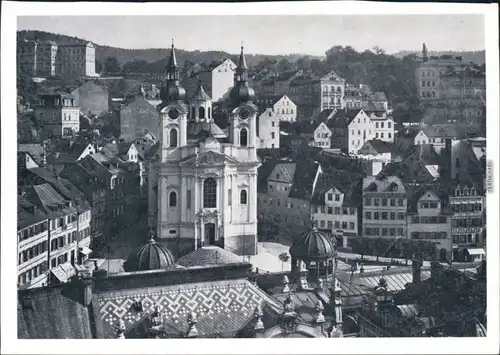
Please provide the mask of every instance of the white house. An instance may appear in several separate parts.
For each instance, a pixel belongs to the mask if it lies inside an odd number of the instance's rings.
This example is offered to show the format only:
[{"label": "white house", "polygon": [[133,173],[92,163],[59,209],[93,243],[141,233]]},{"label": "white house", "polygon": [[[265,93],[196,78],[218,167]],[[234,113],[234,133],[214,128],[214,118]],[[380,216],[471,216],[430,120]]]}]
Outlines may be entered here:
[{"label": "white house", "polygon": [[374,138],[387,142],[394,142],[394,121],[391,116],[387,116],[381,117],[371,116],[371,120],[374,122],[375,128],[374,134]]},{"label": "white house", "polygon": [[280,148],[280,130],[279,126],[281,115],[274,112],[272,108],[268,108],[258,117],[258,136],[260,143],[260,148]]},{"label": "white house", "polygon": [[260,110],[265,110],[271,108],[274,113],[279,115],[280,121],[295,122],[297,118],[297,107],[295,103],[286,95],[276,96],[262,96],[257,99],[256,102]]},{"label": "white house", "polygon": [[440,153],[443,148],[444,150],[446,138],[452,139],[452,145],[455,143],[456,133],[451,127],[441,127],[437,128],[429,126],[426,126],[420,130],[414,139],[414,145],[420,145],[431,144],[437,153]]},{"label": "white house", "polygon": [[352,119],[348,125],[348,150],[349,154],[356,154],[361,147],[369,140],[373,139],[375,135],[375,125],[374,123],[363,110],[359,110],[355,117]]},{"label": "white house", "polygon": [[328,149],[331,147],[331,142],[332,132],[323,121],[318,126],[314,131],[314,145],[321,148]]},{"label": "white house", "polygon": [[330,109],[340,109],[345,107],[344,93],[345,89],[345,79],[341,78],[338,74],[331,70],[327,75],[323,76],[320,80],[321,92],[321,98],[320,102],[321,106],[321,110]]}]

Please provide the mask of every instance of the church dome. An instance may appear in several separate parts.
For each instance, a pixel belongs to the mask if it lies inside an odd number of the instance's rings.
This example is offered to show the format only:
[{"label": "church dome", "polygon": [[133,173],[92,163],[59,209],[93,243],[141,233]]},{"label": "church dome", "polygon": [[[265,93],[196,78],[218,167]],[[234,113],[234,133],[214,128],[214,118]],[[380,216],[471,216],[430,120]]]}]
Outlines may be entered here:
[{"label": "church dome", "polygon": [[297,239],[293,243],[289,250],[290,255],[294,258],[300,260],[318,260],[332,258],[335,256],[335,245],[331,237],[326,233],[313,228],[313,229],[307,232]]},{"label": "church dome", "polygon": [[129,255],[124,265],[125,272],[156,270],[169,268],[175,264],[175,260],[171,253],[165,245],[158,243],[152,237],[149,242],[139,247]]},{"label": "church dome", "polygon": [[239,82],[231,89],[230,96],[231,102],[236,106],[240,104],[241,103],[248,102],[252,102],[255,98],[255,92],[253,88],[249,87],[247,83],[245,82]]},{"label": "church dome", "polygon": [[160,97],[162,101],[170,103],[170,102],[183,101],[185,100],[186,96],[186,90],[181,86],[177,83],[173,82],[169,83],[167,83],[167,85],[161,89],[160,93]]},{"label": "church dome", "polygon": [[197,101],[202,102],[211,101],[211,100],[210,96],[206,93],[203,87],[201,79],[200,81],[199,79],[197,88],[192,98],[191,97],[191,101]]}]

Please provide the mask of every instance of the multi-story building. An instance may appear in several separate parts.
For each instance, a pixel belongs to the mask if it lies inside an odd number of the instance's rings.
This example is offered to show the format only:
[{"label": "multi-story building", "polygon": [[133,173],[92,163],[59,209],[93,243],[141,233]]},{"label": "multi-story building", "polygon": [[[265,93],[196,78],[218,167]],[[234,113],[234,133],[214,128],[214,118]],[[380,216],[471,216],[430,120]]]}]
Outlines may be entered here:
[{"label": "multi-story building", "polygon": [[311,215],[316,226],[321,229],[327,229],[336,239],[338,247],[346,247],[350,245],[349,241],[353,238],[359,236],[359,225],[361,194],[361,179],[354,173],[340,171],[335,174],[330,173],[326,174],[320,174],[312,202],[312,208]]},{"label": "multi-story building", "polygon": [[484,254],[485,241],[484,234],[486,229],[485,212],[485,197],[482,192],[483,190],[480,185],[457,183],[450,192],[450,203],[453,214],[452,221],[453,260],[458,261],[469,261],[468,259],[474,255],[483,258]]},{"label": "multi-story building", "polygon": [[308,120],[312,118],[313,114],[316,109],[321,109],[321,85],[320,78],[309,74],[305,74],[297,77],[290,81],[288,95],[298,107],[298,120]]},{"label": "multi-story building", "polygon": [[353,85],[347,84],[345,86],[344,100],[345,102],[345,107],[349,109],[360,109],[362,108],[363,96],[361,92],[359,87]]},{"label": "multi-story building", "polygon": [[472,64],[463,62],[462,57],[454,57],[450,55],[443,55],[439,57],[432,57],[428,60],[423,61],[416,70],[417,86],[421,99],[425,106],[424,117],[428,122],[451,122],[465,119],[469,121],[476,120],[484,114],[485,100],[486,95],[485,90],[486,86],[485,75],[484,71]]},{"label": "multi-story building", "polygon": [[268,77],[267,79],[262,81],[261,88],[261,94],[268,96],[282,96],[289,93],[290,83],[297,78],[303,75],[303,70],[290,70],[284,72],[277,75]]},{"label": "multi-story building", "polygon": [[295,122],[297,118],[297,107],[293,101],[286,95],[280,96],[261,96],[256,99],[256,104],[258,108],[262,111],[271,108],[274,113],[279,115],[281,121]]},{"label": "multi-story building", "polygon": [[375,237],[392,238],[401,237],[406,238],[407,234],[406,224],[407,204],[406,190],[402,182],[398,177],[390,176],[381,178],[373,176],[364,178],[362,194],[363,198],[363,216],[362,220],[363,230],[363,236],[368,237]]},{"label": "multi-story building", "polygon": [[104,85],[100,85],[93,81],[88,81],[83,84],[74,88],[69,93],[74,97],[76,106],[80,107],[81,112],[87,115],[91,115],[100,116],[100,115],[108,112],[109,108],[109,96],[108,89]]},{"label": "multi-story building", "polygon": [[348,128],[348,150],[349,154],[356,154],[368,140],[377,139],[385,142],[394,143],[394,119],[390,116],[385,116],[381,117],[373,116],[369,116],[362,110],[358,110],[357,114],[353,118],[353,114],[349,115],[349,121],[345,122]]},{"label": "multi-story building", "polygon": [[46,139],[50,137],[69,137],[74,135],[80,131],[80,108],[76,106],[74,98],[69,94],[61,92],[44,93],[40,95],[40,99],[39,106],[35,108],[35,116],[42,128],[41,136]]},{"label": "multi-story building", "polygon": [[268,108],[258,116],[258,137],[260,141],[259,148],[280,148],[280,122],[281,114],[276,113],[272,108]]},{"label": "multi-story building", "polygon": [[233,85],[234,72],[236,68],[236,64],[229,59],[224,59],[218,62],[213,63],[205,70],[193,73],[193,74],[183,80],[183,85],[187,93],[188,98],[192,97],[196,91],[199,81],[203,82],[203,87],[214,102],[227,99],[229,94],[229,90]]},{"label": "multi-story building", "polygon": [[331,145],[332,132],[323,121],[316,128],[313,134],[314,142],[314,146],[325,149],[330,149]]},{"label": "multi-story building", "polygon": [[113,117],[111,123],[121,141],[130,142],[148,133],[150,133],[157,137],[159,128],[158,121],[159,115],[157,109],[141,96],[135,96],[133,99],[125,103],[117,110],[113,113]]},{"label": "multi-story building", "polygon": [[[233,87],[229,93],[231,110],[228,118],[230,123],[229,136],[214,122],[213,117],[207,110],[211,111],[212,102],[208,96],[202,101],[190,102],[189,108],[184,104],[185,90],[179,85],[179,69],[173,46],[167,68],[167,81],[163,93],[160,107],[160,120],[159,147],[149,169],[149,191],[150,223],[156,227],[158,238],[170,242],[175,242],[179,253],[182,242],[186,247],[185,251],[193,250],[200,245],[222,245],[227,249],[239,254],[252,255],[257,253],[257,169],[260,164],[257,155],[257,108],[252,102],[255,97],[254,90],[248,86],[247,77],[248,70],[242,48],[238,65],[235,70]],[[188,121],[188,113],[194,109],[196,115]]]},{"label": "multi-story building", "polygon": [[56,75],[56,58],[58,50],[58,45],[53,41],[41,41],[43,42],[38,42],[36,59],[37,63],[36,68],[36,75],[42,77],[48,77]]},{"label": "multi-story building", "polygon": [[23,41],[17,41],[17,61],[19,70],[26,75],[35,76],[37,73],[37,52],[38,42],[36,41],[24,39]]},{"label": "multi-story building", "polygon": [[338,74],[331,70],[327,75],[321,77],[320,81],[321,91],[321,95],[320,104],[321,110],[330,109],[343,109],[345,106],[344,94],[345,90],[345,79],[341,78]]},{"label": "multi-story building", "polygon": [[98,76],[95,71],[95,46],[90,42],[83,44],[59,45],[57,52],[56,67],[56,72],[61,75],[67,77],[96,77]]},{"label": "multi-story building", "polygon": [[455,142],[455,138],[457,138],[457,132],[450,126],[446,127],[424,126],[415,136],[414,141],[414,145],[423,145],[430,144],[434,148],[437,153],[440,153],[445,147],[446,140],[448,139],[452,140],[452,146]]},{"label": "multi-story building", "polygon": [[407,235],[409,239],[423,241],[428,241],[434,244],[436,248],[437,256],[440,261],[445,261],[452,260],[452,212],[449,203],[449,198],[438,189],[434,188],[423,187],[414,191],[412,190],[407,191],[408,195],[407,228]]}]

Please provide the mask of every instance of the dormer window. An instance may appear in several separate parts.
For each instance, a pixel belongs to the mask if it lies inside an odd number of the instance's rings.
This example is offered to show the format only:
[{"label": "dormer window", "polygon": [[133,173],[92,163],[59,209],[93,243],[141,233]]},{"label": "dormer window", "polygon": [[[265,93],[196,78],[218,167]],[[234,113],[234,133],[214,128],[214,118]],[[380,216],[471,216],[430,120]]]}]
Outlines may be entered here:
[{"label": "dormer window", "polygon": [[392,192],[397,192],[398,190],[398,186],[395,184],[393,184],[392,187]]}]

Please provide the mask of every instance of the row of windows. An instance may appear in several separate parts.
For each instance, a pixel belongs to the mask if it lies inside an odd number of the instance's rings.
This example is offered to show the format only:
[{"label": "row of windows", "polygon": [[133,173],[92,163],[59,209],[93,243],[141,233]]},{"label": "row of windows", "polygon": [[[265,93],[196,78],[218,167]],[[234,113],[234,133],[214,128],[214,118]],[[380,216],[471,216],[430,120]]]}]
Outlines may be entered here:
[{"label": "row of windows", "polygon": [[421,96],[425,98],[435,98],[436,96],[436,92],[434,91],[425,91],[421,93]]},{"label": "row of windows", "polygon": [[325,142],[319,141],[321,142],[316,142],[316,146],[319,147],[328,147],[330,146],[330,142]]},{"label": "row of windows", "polygon": [[405,213],[400,212],[396,214],[395,212],[369,212],[365,212],[365,219],[368,220],[372,220],[370,219],[377,220],[396,220],[396,216],[398,220],[404,220],[405,218]]},{"label": "row of windows", "polygon": [[446,224],[447,222],[447,217],[445,216],[416,216],[412,217],[411,222],[414,224]]},{"label": "row of windows", "polygon": [[436,76],[436,72],[434,71],[422,71],[421,74],[422,77],[429,76]]},{"label": "row of windows", "polygon": [[119,206],[115,208],[112,211],[112,217],[114,218],[120,216],[124,214],[124,206]]},{"label": "row of windows", "polygon": [[316,137],[319,138],[329,138],[329,133],[320,133],[316,134]]},{"label": "row of windows", "polygon": [[[334,194],[330,193],[328,193],[327,196],[327,201],[333,201],[333,196]],[[340,194],[335,194],[335,199],[335,201],[339,202],[340,200]]]},{"label": "row of windows", "polygon": [[55,251],[62,248],[67,245],[72,243],[76,241],[77,234],[75,230],[74,232],[66,234],[68,235],[66,236],[61,236],[52,240],[51,241],[51,251]]},{"label": "row of windows", "polygon": [[474,188],[468,189],[469,188],[465,188],[463,189],[459,189],[455,190],[455,195],[458,196],[477,196],[479,195],[478,191]]},{"label": "row of windows", "polygon": [[356,211],[356,209],[354,208],[344,207],[341,209],[340,207],[322,206],[320,207],[316,206],[316,213],[320,213],[332,215],[354,215]]},{"label": "row of windows", "polygon": [[341,93],[342,91],[341,87],[337,86],[338,87],[332,86],[322,86],[323,93],[324,92],[332,92],[336,91],[337,93]]},{"label": "row of windows", "polygon": [[314,223],[318,228],[318,223],[320,228],[325,228],[325,224],[328,229],[333,229],[333,228],[337,229],[350,230],[355,230],[356,228],[355,223],[353,222],[347,222],[333,221],[335,222],[329,221],[319,220],[315,220]]},{"label": "row of windows", "polygon": [[[61,264],[63,264],[67,262],[68,260],[68,254],[66,253],[63,254],[55,258],[51,259],[51,268],[54,268]],[[72,255],[73,257],[74,255],[74,251],[71,251]]]},{"label": "row of windows", "polygon": [[420,209],[435,209],[439,207],[439,206],[438,202],[420,202],[419,205]]},{"label": "row of windows", "polygon": [[118,184],[123,184],[124,182],[124,177],[122,176],[112,176],[110,184],[112,189]]},{"label": "row of windows", "polygon": [[47,251],[47,241],[42,241],[44,242],[39,243],[36,245],[26,250],[25,250],[18,254],[18,265],[30,260]]},{"label": "row of windows", "polygon": [[28,228],[22,230],[18,232],[18,242],[21,242],[22,240],[26,240],[37,235],[46,231],[47,231],[48,227],[48,222],[44,221]]},{"label": "row of windows", "polygon": [[[392,124],[391,122],[387,122],[387,128],[390,128],[388,129],[392,128]],[[384,127],[384,122],[380,122],[380,128],[383,129]],[[379,122],[375,122],[375,127],[378,128],[379,128]]]},{"label": "row of windows", "polygon": [[422,87],[432,87],[430,86],[434,87],[436,86],[436,82],[434,81],[422,81],[421,84]]},{"label": "row of windows", "polygon": [[477,234],[468,234],[466,235],[454,235],[452,236],[454,245],[455,244],[468,244],[477,243],[479,242],[479,238]]},{"label": "row of windows", "polygon": [[469,218],[467,219],[453,219],[452,222],[452,227],[463,227],[461,228],[468,227],[479,227],[483,226],[483,220],[480,218]]},{"label": "row of windows", "polygon": [[[277,183],[276,186],[276,191],[288,191],[288,184],[283,184]],[[268,183],[268,187],[271,192],[274,190],[274,184],[270,183]],[[277,174],[276,176],[278,180],[281,174]]]},{"label": "row of windows", "polygon": [[[390,205],[391,206],[396,206],[396,199],[397,201],[398,206],[404,206],[404,199],[400,198],[400,199],[389,198],[391,199],[385,198],[365,198],[364,201],[365,206],[371,206],[372,204],[372,199],[373,201],[373,205],[376,206],[382,205],[383,206],[388,206],[389,203]],[[395,191],[393,188],[393,192],[397,192],[397,187],[398,186],[394,186],[396,189]]]},{"label": "row of windows", "polygon": [[[204,208],[216,208],[216,191],[209,190],[206,195],[204,189]],[[174,190],[169,193],[169,207],[177,207],[177,194]],[[248,203],[248,194],[246,190],[240,190],[240,204],[245,205]],[[187,190],[186,199],[187,197],[187,208],[191,208],[191,190]],[[228,191],[228,205],[231,205],[232,195],[232,191],[230,188]],[[213,201],[215,197],[215,202]]]},{"label": "row of windows", "polygon": [[[289,201],[285,201],[285,207],[291,209],[292,209],[295,207],[297,208],[295,209],[300,209],[301,206],[302,205],[298,203],[294,204],[294,203]],[[279,199],[277,199],[275,205],[278,207],[282,206],[281,205],[281,200]],[[268,201],[269,206],[273,206],[273,200],[271,197]],[[305,202],[302,206],[303,208],[307,208],[307,204]]]},{"label": "row of windows", "polygon": [[480,203],[473,203],[469,204],[452,204],[452,210],[454,213],[481,212],[482,210],[482,204]]},{"label": "row of windows", "polygon": [[47,271],[47,261],[45,261],[23,273],[18,276],[18,284],[20,285],[24,285],[30,282],[37,277],[41,275],[46,271]]},{"label": "row of windows", "polygon": [[365,233],[363,233],[367,236],[404,236],[404,229],[402,228],[377,228],[367,227],[369,228],[365,228]]},{"label": "row of windows", "polygon": [[[173,148],[178,147],[178,133],[177,129],[174,128],[169,131],[169,147]],[[248,130],[245,128],[241,128],[239,134],[239,142],[240,146],[244,146],[244,147],[248,146]]]},{"label": "row of windows", "polygon": [[[388,132],[390,133],[387,133],[387,137],[388,139],[392,139],[392,133]],[[383,140],[384,136],[384,132],[380,132],[380,138],[382,138]],[[375,138],[379,138],[379,134],[377,131],[375,134]]]},{"label": "row of windows", "polygon": [[412,239],[446,239],[447,237],[447,232],[411,232],[411,235],[410,235]]}]

